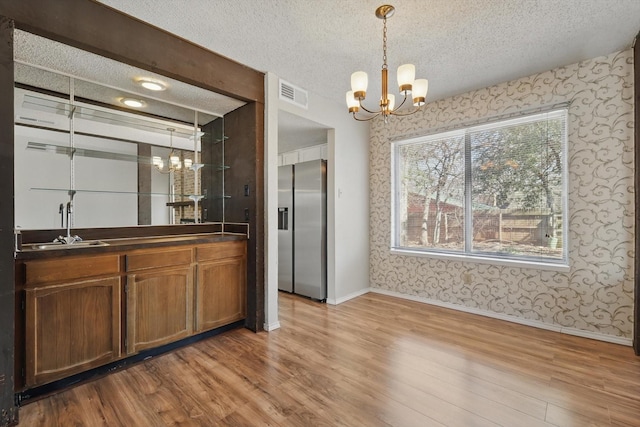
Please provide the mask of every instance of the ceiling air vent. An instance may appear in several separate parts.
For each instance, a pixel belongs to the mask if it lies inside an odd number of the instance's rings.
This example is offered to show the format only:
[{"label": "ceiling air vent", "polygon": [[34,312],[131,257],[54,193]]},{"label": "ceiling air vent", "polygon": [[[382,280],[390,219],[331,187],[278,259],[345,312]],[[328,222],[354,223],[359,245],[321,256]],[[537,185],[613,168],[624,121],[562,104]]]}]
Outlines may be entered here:
[{"label": "ceiling air vent", "polygon": [[279,97],[280,99],[294,104],[302,108],[307,109],[308,107],[308,92],[296,86],[282,80],[279,80]]}]

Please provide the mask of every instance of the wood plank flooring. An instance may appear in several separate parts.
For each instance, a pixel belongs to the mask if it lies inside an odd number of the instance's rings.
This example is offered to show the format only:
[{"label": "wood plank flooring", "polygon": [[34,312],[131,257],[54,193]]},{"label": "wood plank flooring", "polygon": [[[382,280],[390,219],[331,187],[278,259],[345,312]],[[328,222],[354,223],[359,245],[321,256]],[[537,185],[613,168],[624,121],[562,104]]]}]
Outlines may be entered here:
[{"label": "wood plank flooring", "polygon": [[335,307],[280,293],[281,330],[255,334],[245,329],[234,330],[30,404],[20,409],[21,426],[403,426],[640,426],[640,359],[627,347],[574,337],[371,293]]}]

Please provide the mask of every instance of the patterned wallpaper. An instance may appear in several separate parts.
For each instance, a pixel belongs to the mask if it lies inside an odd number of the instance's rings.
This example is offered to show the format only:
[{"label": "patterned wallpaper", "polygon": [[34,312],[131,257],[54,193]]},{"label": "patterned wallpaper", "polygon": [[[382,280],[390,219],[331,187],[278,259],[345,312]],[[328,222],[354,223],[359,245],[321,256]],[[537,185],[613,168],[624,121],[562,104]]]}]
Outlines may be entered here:
[{"label": "patterned wallpaper", "polygon": [[[407,117],[392,117],[387,125],[377,119],[371,127],[370,169],[371,231],[370,278],[372,287],[540,322],[618,337],[631,338],[633,329],[634,189],[633,55],[631,49],[430,103],[423,111]],[[569,101],[569,217],[568,226],[570,271],[566,273],[459,261],[390,254],[391,221],[390,141],[403,136],[414,136],[481,119]],[[470,284],[463,284],[467,273],[473,278]]]}]

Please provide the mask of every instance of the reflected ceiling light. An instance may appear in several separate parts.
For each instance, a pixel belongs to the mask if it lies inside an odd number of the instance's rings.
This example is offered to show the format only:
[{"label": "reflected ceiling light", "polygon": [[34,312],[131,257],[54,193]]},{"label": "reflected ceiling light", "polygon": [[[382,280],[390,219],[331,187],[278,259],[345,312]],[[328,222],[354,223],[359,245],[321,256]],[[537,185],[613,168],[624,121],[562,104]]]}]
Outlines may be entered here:
[{"label": "reflected ceiling light", "polygon": [[129,107],[136,108],[141,108],[145,106],[146,102],[142,100],[131,98],[121,98],[120,101],[123,104]]},{"label": "reflected ceiling light", "polygon": [[[365,99],[368,82],[368,75],[362,71],[354,72],[351,77],[351,91],[346,92],[346,100],[349,112],[353,114],[354,119],[361,121],[366,121],[382,115],[386,124],[390,115],[403,116],[413,114],[424,105],[428,89],[428,81],[424,79],[415,79],[415,66],[411,64],[405,64],[400,66],[397,71],[397,77],[400,94],[405,97],[399,105],[395,108],[395,96],[388,93],[387,39],[387,30],[386,21],[395,13],[395,8],[390,5],[382,5],[375,10],[376,17],[383,20],[383,54],[382,77],[382,92],[378,110],[369,110],[362,105],[362,101]],[[411,110],[399,111],[410,95],[415,108]],[[355,114],[361,109],[370,114],[370,116],[360,117]]]},{"label": "reflected ceiling light", "polygon": [[136,80],[136,83],[143,87],[144,88],[153,91],[161,91],[166,90],[167,87],[165,83],[161,81],[155,79],[147,78],[141,78]]}]

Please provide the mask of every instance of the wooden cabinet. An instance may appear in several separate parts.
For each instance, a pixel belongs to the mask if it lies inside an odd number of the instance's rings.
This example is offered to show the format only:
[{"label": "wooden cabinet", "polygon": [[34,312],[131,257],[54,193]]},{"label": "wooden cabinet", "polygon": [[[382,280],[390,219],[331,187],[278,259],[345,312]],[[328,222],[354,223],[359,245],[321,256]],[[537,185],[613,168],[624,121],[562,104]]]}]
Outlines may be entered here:
[{"label": "wooden cabinet", "polygon": [[193,281],[192,249],[148,250],[126,255],[127,275],[127,321],[127,354],[132,354],[146,349],[155,347],[190,336],[193,332]]},{"label": "wooden cabinet", "polygon": [[228,324],[246,318],[246,241],[232,241],[197,247],[197,281],[195,302],[196,306],[195,327],[196,331],[200,332]]},{"label": "wooden cabinet", "polygon": [[[101,365],[120,358],[121,328],[121,281],[117,256],[82,258],[67,258],[64,262],[32,261],[25,263],[26,273],[25,300],[25,385],[30,386],[39,385]],[[92,265],[95,269],[87,271],[81,265]]]},{"label": "wooden cabinet", "polygon": [[16,375],[24,374],[24,380],[16,380],[19,389],[34,387],[113,362],[131,355],[244,319],[246,315],[246,240],[138,249],[80,256],[74,255],[18,260],[16,266],[17,311],[16,328],[20,335],[16,342]]}]

